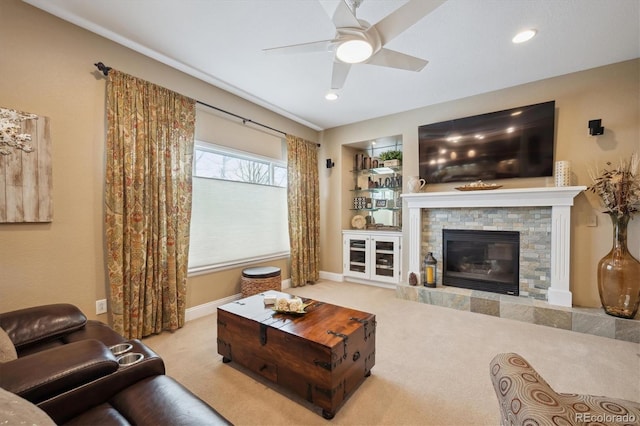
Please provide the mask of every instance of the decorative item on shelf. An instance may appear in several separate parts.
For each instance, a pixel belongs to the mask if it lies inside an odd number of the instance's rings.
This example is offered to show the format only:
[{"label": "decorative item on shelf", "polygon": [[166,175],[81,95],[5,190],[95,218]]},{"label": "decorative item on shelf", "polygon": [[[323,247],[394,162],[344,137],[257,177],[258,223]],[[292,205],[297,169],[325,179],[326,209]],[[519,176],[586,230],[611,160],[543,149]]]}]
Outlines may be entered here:
[{"label": "decorative item on shelf", "polygon": [[428,252],[423,264],[423,282],[424,286],[432,288],[436,288],[437,260],[433,256],[432,252]]},{"label": "decorative item on shelf", "polygon": [[456,187],[455,189],[461,191],[465,191],[486,190],[492,190],[497,189],[502,187],[502,185],[492,184],[485,184],[482,180],[478,180],[478,181],[460,187]]},{"label": "decorative item on shelf", "polygon": [[364,155],[362,154],[355,154],[354,159],[354,170],[361,170],[363,166],[363,159]]},{"label": "decorative item on shelf", "polygon": [[373,158],[372,161],[372,168],[378,168],[379,166],[379,159],[377,158]]},{"label": "decorative item on shelf", "polygon": [[364,209],[366,205],[366,197],[362,196],[356,196],[358,197],[354,197],[353,201],[354,205],[353,209]]},{"label": "decorative item on shelf", "polygon": [[417,275],[413,272],[412,271],[409,275],[409,284],[412,286],[417,286],[418,284],[418,280]]},{"label": "decorative item on shelf", "polygon": [[557,187],[565,187],[571,185],[571,165],[570,161],[555,161],[554,173],[555,185]]},{"label": "decorative item on shelf", "polygon": [[363,164],[363,169],[370,169],[371,167],[371,157],[370,157],[366,156],[368,157],[364,157]]},{"label": "decorative item on shelf", "polygon": [[[627,226],[629,221],[640,209],[640,174],[638,169],[640,161],[638,154],[634,153],[628,161],[621,160],[617,169],[605,169],[601,172],[588,170],[593,183],[587,190],[598,195],[611,219],[613,227],[613,246],[609,253],[599,261],[597,269],[598,289],[602,305],[606,313],[613,316],[624,318],[634,318],[640,305],[640,262],[630,254],[627,245]],[[607,165],[612,166],[609,161]]]},{"label": "decorative item on shelf", "polygon": [[387,207],[387,200],[385,199],[376,199],[375,202],[375,207],[378,208],[383,208]]},{"label": "decorative item on shelf", "polygon": [[400,166],[402,159],[402,151],[396,150],[392,150],[381,153],[379,156],[379,161],[383,161],[384,167],[395,167]]},{"label": "decorative item on shelf", "polygon": [[426,184],[426,181],[418,176],[410,176],[407,180],[407,191],[410,193],[415,193],[419,192]]},{"label": "decorative item on shelf", "polygon": [[366,225],[366,219],[361,215],[356,215],[352,218],[351,223],[352,227],[356,229],[364,229]]}]

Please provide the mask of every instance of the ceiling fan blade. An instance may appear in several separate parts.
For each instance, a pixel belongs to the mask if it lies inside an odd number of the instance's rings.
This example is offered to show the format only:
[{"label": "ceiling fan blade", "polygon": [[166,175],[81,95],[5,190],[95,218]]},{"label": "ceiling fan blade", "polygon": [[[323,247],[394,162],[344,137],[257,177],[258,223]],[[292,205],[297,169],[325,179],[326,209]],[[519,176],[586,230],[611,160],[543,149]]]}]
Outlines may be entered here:
[{"label": "ceiling fan blade", "polygon": [[374,25],[380,36],[381,40],[383,46],[430,13],[446,1],[444,0],[411,0],[393,12]]},{"label": "ceiling fan blade", "polygon": [[332,89],[337,90],[342,88],[350,71],[351,65],[346,63],[340,62],[336,60],[333,65],[333,69],[331,87]]},{"label": "ceiling fan blade", "polygon": [[358,20],[344,0],[319,0],[327,14],[334,24],[336,28],[348,27],[357,28],[362,27]]},{"label": "ceiling fan blade", "polygon": [[310,42],[285,46],[270,48],[263,49],[263,52],[271,54],[289,54],[304,53],[327,52],[331,51],[332,47],[336,40],[324,40],[322,41]]},{"label": "ceiling fan blade", "polygon": [[368,64],[394,68],[415,71],[420,71],[429,63],[426,60],[388,49],[382,48],[367,61],[365,62]]}]

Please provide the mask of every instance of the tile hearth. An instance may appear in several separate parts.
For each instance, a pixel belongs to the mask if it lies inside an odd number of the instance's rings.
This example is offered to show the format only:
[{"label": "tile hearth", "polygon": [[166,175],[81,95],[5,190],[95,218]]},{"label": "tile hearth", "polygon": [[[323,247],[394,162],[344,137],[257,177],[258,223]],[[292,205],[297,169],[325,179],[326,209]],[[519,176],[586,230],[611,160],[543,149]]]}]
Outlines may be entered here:
[{"label": "tile hearth", "polygon": [[396,297],[406,300],[511,319],[546,326],[637,343],[640,343],[640,312],[634,320],[618,318],[605,314],[603,310],[598,308],[563,307],[552,305],[547,302],[530,298],[498,294],[454,287],[442,286],[435,288],[430,288],[422,286],[410,286],[406,284],[397,284],[396,289]]}]

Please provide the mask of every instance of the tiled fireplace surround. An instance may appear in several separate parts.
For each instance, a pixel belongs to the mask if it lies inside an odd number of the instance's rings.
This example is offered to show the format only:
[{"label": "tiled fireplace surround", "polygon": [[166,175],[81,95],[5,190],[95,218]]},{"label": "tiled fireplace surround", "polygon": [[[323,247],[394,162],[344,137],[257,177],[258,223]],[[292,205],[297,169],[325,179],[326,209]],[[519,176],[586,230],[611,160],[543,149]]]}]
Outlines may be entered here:
[{"label": "tiled fireplace surround", "polygon": [[[409,268],[403,283],[395,287],[398,298],[458,309],[623,340],[640,343],[640,321],[620,319],[604,314],[602,309],[573,307],[569,286],[570,238],[570,211],[574,199],[585,187],[547,187],[465,192],[442,192],[403,194],[409,213],[409,241],[404,244],[404,249],[409,251]],[[520,296],[511,296],[441,285],[442,267],[442,228],[453,229],[520,231]],[[409,272],[420,273],[421,261],[429,250],[438,260],[438,285],[436,289],[407,285]]]}]

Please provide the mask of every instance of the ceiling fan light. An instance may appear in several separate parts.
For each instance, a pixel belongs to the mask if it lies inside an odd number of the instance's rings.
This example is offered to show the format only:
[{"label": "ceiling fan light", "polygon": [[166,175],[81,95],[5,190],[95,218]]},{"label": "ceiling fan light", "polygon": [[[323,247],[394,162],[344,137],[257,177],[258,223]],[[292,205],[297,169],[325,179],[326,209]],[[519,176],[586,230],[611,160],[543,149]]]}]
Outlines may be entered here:
[{"label": "ceiling fan light", "polygon": [[531,39],[535,36],[537,32],[533,29],[529,29],[521,32],[517,34],[513,37],[512,42],[517,44],[525,42]]},{"label": "ceiling fan light", "polygon": [[340,44],[337,48],[336,55],[339,60],[343,62],[352,64],[362,62],[370,58],[373,52],[373,48],[369,41],[357,39],[355,40],[348,40]]}]

